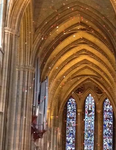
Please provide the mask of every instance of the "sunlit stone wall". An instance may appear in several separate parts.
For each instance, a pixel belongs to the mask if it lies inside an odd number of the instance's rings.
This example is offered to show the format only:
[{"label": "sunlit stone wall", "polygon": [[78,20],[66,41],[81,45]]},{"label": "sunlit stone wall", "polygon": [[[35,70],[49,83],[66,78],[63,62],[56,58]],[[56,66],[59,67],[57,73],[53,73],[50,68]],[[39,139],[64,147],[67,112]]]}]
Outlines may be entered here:
[{"label": "sunlit stone wall", "polygon": [[1,48],[2,38],[2,22],[3,10],[3,0],[0,0],[0,46]]}]

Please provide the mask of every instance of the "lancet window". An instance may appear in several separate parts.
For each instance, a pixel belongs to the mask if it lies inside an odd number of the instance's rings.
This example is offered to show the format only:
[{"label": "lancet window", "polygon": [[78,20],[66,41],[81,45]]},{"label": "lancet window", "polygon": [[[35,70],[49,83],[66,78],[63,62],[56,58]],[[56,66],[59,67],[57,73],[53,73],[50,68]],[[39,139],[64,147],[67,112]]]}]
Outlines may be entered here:
[{"label": "lancet window", "polygon": [[75,141],[76,137],[76,103],[74,99],[72,98],[70,98],[67,103],[67,113],[66,128],[66,150],[75,150],[75,145],[76,139]]},{"label": "lancet window", "polygon": [[113,150],[113,109],[111,104],[109,100],[110,99],[106,99],[104,102],[103,109],[103,149],[106,150]]},{"label": "lancet window", "polygon": [[[88,94],[88,95],[85,100],[84,109],[84,129],[84,137],[82,141],[83,141],[83,146],[82,146],[84,150],[94,150],[95,148],[95,140],[99,133],[96,133],[97,130],[95,130],[97,125],[100,119],[96,120],[96,110],[95,112],[97,106],[95,105],[95,101],[91,94]],[[78,127],[78,123],[77,121],[78,119],[77,106],[76,102],[74,98],[69,98],[69,99],[66,104],[66,144],[65,149],[68,150],[78,150],[78,146],[77,142],[78,140],[76,139],[78,132],[79,132],[83,133],[83,131],[77,131]],[[113,138],[113,126],[114,122],[113,113],[113,108],[109,100],[110,99],[105,99],[103,105],[103,115],[102,113],[103,120],[102,125],[103,123],[103,134],[101,135],[103,138],[103,150],[113,150],[114,145]],[[82,135],[81,139],[83,137]]]},{"label": "lancet window", "polygon": [[95,124],[94,126],[95,116],[95,103],[93,97],[92,98],[91,94],[89,94],[86,99],[85,102],[85,124],[84,139],[84,150],[94,150],[94,130],[95,126],[94,128]]}]

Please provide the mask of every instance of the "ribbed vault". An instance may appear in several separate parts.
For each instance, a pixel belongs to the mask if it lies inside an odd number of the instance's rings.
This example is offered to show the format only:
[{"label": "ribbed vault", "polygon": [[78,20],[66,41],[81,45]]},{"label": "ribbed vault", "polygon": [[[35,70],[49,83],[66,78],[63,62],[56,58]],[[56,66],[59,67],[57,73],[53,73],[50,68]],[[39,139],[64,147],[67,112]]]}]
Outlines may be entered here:
[{"label": "ribbed vault", "polygon": [[[50,130],[47,132],[49,140],[46,144],[46,148],[49,144],[50,149],[52,150],[56,149],[54,135],[60,132],[51,128],[52,124],[59,115],[63,115],[61,113],[68,98],[72,95],[78,100],[78,107],[82,107],[84,100],[88,93],[90,93],[95,96],[95,99],[100,105],[107,96],[110,100],[114,109],[114,114],[116,114],[116,76],[115,69],[116,71],[115,63],[116,49],[115,18],[112,17],[110,21],[107,19],[108,11],[103,12],[104,16],[101,14],[104,10],[100,13],[97,8],[94,2],[92,7],[89,6],[78,1],[74,2],[72,0],[64,5],[59,3],[57,9],[52,7],[52,11],[48,14],[44,10],[44,5],[41,5],[39,12],[37,11],[39,18],[42,18],[41,14],[44,12],[45,21],[38,19],[34,24],[34,20],[32,11],[33,3],[29,0],[11,0],[7,6],[5,2],[4,13],[3,41],[3,52],[4,50],[3,59],[2,77],[1,99],[1,114],[0,118],[1,122],[1,136],[0,138],[1,144],[0,148],[7,150],[30,149],[31,145],[31,138],[30,134],[32,114],[32,103],[33,95],[36,91],[33,90],[35,65],[36,60],[39,59],[41,78],[41,83],[48,75],[49,83],[48,112],[50,112],[48,118],[48,125],[50,125]],[[105,4],[109,1],[105,0],[100,2],[106,6]],[[115,9],[115,0],[111,0],[113,3]],[[48,0],[43,0],[44,2],[48,2]],[[81,89],[83,93],[80,95]],[[41,143],[44,143],[43,138]],[[41,2],[37,0],[38,3]],[[115,16],[114,14],[110,16]],[[49,138],[49,133],[51,137]]]},{"label": "ribbed vault", "polygon": [[[47,21],[38,29],[35,38],[34,48],[32,60],[32,63],[36,55],[40,59],[41,76],[41,80],[44,80],[48,75],[49,79],[49,107],[53,115],[55,111],[59,111],[58,109],[64,102],[63,100],[65,99],[80,86],[90,80],[89,84],[93,83],[103,91],[101,92],[105,92],[107,97],[111,99],[113,106],[115,103],[112,98],[116,96],[114,91],[115,87],[115,47],[114,28],[110,22],[103,16],[95,10],[91,8],[86,5],[79,3],[73,3],[64,7],[59,10],[59,19],[57,20],[57,16],[53,15],[49,17]],[[72,10],[68,10],[67,7],[72,7]],[[38,49],[38,51],[35,50]]]}]

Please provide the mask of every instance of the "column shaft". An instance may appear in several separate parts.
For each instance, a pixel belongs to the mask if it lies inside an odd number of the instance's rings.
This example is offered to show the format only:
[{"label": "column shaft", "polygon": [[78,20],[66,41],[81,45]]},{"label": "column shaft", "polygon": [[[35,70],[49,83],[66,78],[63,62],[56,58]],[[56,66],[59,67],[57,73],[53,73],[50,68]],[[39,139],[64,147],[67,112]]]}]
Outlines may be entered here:
[{"label": "column shaft", "polygon": [[78,109],[77,110],[77,129],[76,136],[77,134],[76,138],[77,136],[76,141],[76,150],[81,150],[83,147],[83,133],[84,135],[83,130],[82,117],[82,110]]},{"label": "column shaft", "polygon": [[[15,33],[11,33],[8,29],[5,29],[4,50],[4,55],[3,66],[2,71],[3,69],[2,76],[2,87],[1,91],[0,106],[0,111],[3,113],[2,120],[0,135],[0,149],[4,150],[7,146],[10,147],[10,144],[8,144],[8,135],[10,135],[11,133],[10,140],[12,137],[12,131],[7,128],[11,128],[11,125],[10,127],[8,126],[9,120],[9,116],[11,112],[10,108],[11,102],[13,99],[13,95],[14,91],[13,88],[15,84],[15,73],[14,69],[16,64],[16,48],[18,37]],[[13,123],[13,118],[10,118],[12,121]]]},{"label": "column shaft", "polygon": [[96,113],[96,125],[95,123],[96,127],[95,133],[98,133],[96,134],[95,134],[95,138],[96,136],[95,141],[95,149],[98,150],[102,150],[103,148],[103,112],[101,110],[97,110]]},{"label": "column shaft", "polygon": [[8,137],[8,145],[6,145],[6,150],[25,150],[30,149],[31,137],[31,124],[32,108],[33,90],[33,72],[31,67],[29,68],[22,67],[16,69],[16,81],[15,83],[13,95],[14,95],[10,105],[10,111],[9,109],[10,114],[9,115],[8,130],[12,131],[11,132],[11,134],[7,135]]}]

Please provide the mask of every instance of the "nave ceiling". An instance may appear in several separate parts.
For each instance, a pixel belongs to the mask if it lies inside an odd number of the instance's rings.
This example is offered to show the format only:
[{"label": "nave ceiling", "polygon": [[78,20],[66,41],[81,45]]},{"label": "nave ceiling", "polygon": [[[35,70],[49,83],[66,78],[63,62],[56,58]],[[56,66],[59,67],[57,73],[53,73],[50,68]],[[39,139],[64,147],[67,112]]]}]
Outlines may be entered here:
[{"label": "nave ceiling", "polygon": [[[37,70],[36,65],[38,59],[40,71],[37,75],[40,73],[40,82],[42,83],[48,77],[48,120],[49,118],[48,124],[51,128],[52,124],[51,117],[59,115],[63,110],[68,97],[73,96],[77,98],[80,106],[82,106],[81,99],[84,100],[88,93],[92,93],[97,100],[102,98],[101,104],[106,97],[109,98],[116,113],[116,71],[116,17],[115,12],[116,4],[115,0],[111,0],[112,6],[109,0],[64,0],[34,0],[33,2],[28,0],[11,0],[6,15],[4,32],[3,63],[3,74],[1,86],[1,110],[7,114],[1,117],[4,121],[2,125],[3,131],[0,135],[2,135],[0,139],[3,143],[4,150],[14,150],[17,146],[17,150],[21,149],[29,149],[31,144],[30,143],[31,138],[30,135],[32,116],[32,105],[35,93],[37,93],[34,88],[35,74]],[[20,138],[21,144],[17,142]],[[23,130],[19,130],[21,126]],[[25,140],[22,140],[24,135]]]},{"label": "nave ceiling", "polygon": [[[61,103],[64,96],[68,94],[70,95],[72,91],[76,88],[83,82],[90,79],[92,81],[96,83],[98,87],[107,92],[107,96],[112,99],[115,94],[114,90],[115,84],[115,39],[116,41],[115,28],[116,23],[115,20],[115,13],[111,5],[110,1],[105,0],[100,3],[93,1],[92,2],[88,0],[82,2],[78,1],[70,1],[66,0],[65,2],[55,1],[51,1],[51,6],[48,1],[37,1],[35,0],[33,10],[34,12],[32,17],[34,21],[32,25],[29,19],[27,19],[31,25],[30,27],[27,26],[26,21],[26,12],[24,15],[24,19],[22,19],[20,35],[20,40],[21,40],[19,49],[21,49],[24,51],[22,46],[24,41],[22,41],[22,37],[26,36],[28,33],[24,35],[25,29],[32,30],[34,37],[30,36],[31,41],[33,46],[30,46],[30,51],[31,55],[28,55],[28,50],[24,49],[28,56],[24,58],[23,52],[19,53],[20,58],[18,62],[28,63],[33,65],[38,58],[40,63],[41,77],[41,81],[44,81],[47,76],[49,77],[49,107],[55,108],[56,103],[57,99]],[[64,93],[61,95],[61,91]],[[34,29],[32,29],[33,25]]]},{"label": "nave ceiling", "polygon": [[[42,82],[48,75],[49,79],[49,99],[52,101],[49,103],[49,107],[53,106],[54,110],[56,107],[55,105],[62,103],[62,99],[63,99],[69,95],[85,81],[90,80],[96,84],[100,88],[107,93],[107,96],[112,100],[114,94],[113,90],[115,86],[115,31],[115,26],[114,28],[115,22],[115,14],[113,10],[109,1],[105,1],[99,4],[95,2],[90,3],[89,1],[79,2],[72,2],[66,1],[66,3],[58,3],[58,5],[54,5],[57,7],[62,4],[62,7],[57,10],[53,7],[56,12],[50,15],[37,29],[35,33],[36,33],[35,44],[39,39],[38,48],[38,53],[33,54],[37,56],[40,60],[41,70],[41,78]],[[38,16],[39,20],[44,19],[44,10],[46,13],[47,7],[45,10],[41,3],[40,7],[43,8],[40,12]],[[104,11],[99,12],[100,7]],[[108,8],[112,10],[110,14]],[[35,24],[35,28],[36,30],[37,20]],[[107,9],[103,9],[102,7],[106,7]],[[37,22],[41,24],[41,21]],[[44,4],[47,5],[47,2]],[[32,61],[34,60],[32,57]],[[96,6],[93,8],[91,7]],[[42,16],[43,11],[43,18]],[[112,18],[109,20],[107,19]]]},{"label": "nave ceiling", "polygon": [[[39,59],[40,64],[41,76],[41,81],[43,81],[48,75],[49,79],[49,83],[50,101],[52,98],[57,99],[56,97],[60,94],[62,85],[63,85],[64,95],[67,93],[67,89],[72,89],[71,86],[75,89],[81,80],[91,79],[95,81],[103,91],[106,89],[108,96],[112,98],[115,94],[114,92],[115,82],[115,45],[116,41],[115,27],[116,23],[115,18],[115,12],[109,0],[95,1],[86,0],[80,1],[81,0],[73,1],[74,0],[58,1],[54,0],[48,1],[47,0],[41,1],[34,0],[33,3],[28,4],[22,18],[20,18],[16,24],[7,24],[14,28],[18,26],[19,38],[19,46],[17,56],[18,59],[16,61],[19,66],[25,65],[34,66],[36,59]],[[63,96],[58,98],[62,100]],[[54,99],[53,105],[54,107],[55,101]],[[19,22],[21,19],[21,24]],[[51,107],[51,102],[49,104]]]}]

